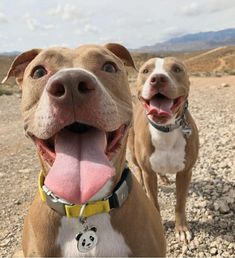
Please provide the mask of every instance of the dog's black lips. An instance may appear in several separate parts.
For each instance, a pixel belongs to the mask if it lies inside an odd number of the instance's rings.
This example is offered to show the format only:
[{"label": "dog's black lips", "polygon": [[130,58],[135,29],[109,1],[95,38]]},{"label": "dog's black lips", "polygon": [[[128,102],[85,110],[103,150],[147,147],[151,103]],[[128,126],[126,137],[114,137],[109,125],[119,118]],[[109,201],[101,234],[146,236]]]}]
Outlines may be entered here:
[{"label": "dog's black lips", "polygon": [[168,98],[164,95],[160,93],[156,93],[158,94],[154,95],[154,98],[162,99],[166,99]]},{"label": "dog's black lips", "polygon": [[87,132],[91,127],[92,129],[92,127],[86,124],[81,123],[77,122],[74,123],[70,125],[65,127],[66,129],[75,133],[83,133]]}]

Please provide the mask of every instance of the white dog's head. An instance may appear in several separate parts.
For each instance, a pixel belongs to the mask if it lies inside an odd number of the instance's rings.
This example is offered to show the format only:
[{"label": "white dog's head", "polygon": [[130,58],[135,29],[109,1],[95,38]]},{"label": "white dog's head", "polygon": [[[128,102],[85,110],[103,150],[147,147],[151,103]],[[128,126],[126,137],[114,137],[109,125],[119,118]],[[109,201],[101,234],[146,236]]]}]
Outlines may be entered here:
[{"label": "white dog's head", "polygon": [[164,58],[153,58],[144,63],[140,69],[138,77],[137,84],[138,95],[143,104],[147,114],[153,121],[159,124],[166,124],[174,118],[180,115],[184,105],[184,103],[188,96],[190,84],[186,69],[183,63],[175,58],[171,57]]}]

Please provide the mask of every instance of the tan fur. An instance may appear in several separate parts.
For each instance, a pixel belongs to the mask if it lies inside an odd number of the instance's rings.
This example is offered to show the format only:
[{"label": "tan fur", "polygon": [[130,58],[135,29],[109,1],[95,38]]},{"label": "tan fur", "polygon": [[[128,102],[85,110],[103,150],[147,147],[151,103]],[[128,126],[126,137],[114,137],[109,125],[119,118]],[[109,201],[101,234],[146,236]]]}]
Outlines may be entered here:
[{"label": "tan fur", "polygon": [[[45,86],[49,78],[60,69],[69,67],[77,67],[85,69],[95,74],[111,97],[110,101],[113,101],[117,108],[117,112],[113,118],[107,111],[104,115],[107,122],[105,125],[109,130],[125,122],[131,123],[132,113],[131,95],[128,86],[128,82],[124,65],[135,66],[129,53],[123,46],[116,44],[109,44],[103,47],[92,45],[83,46],[77,49],[55,48],[44,50],[31,50],[20,55],[13,63],[5,80],[10,76],[15,75],[18,83],[22,89],[22,102],[21,107],[24,120],[24,126],[27,134],[42,135],[42,131],[40,123],[34,123],[38,119],[35,115]],[[133,176],[133,187],[128,199],[121,208],[111,211],[111,221],[113,228],[122,234],[132,253],[132,256],[165,256],[166,252],[166,247],[163,229],[159,213],[145,195]],[[38,194],[34,200],[25,219],[23,234],[23,252],[26,257],[33,256],[61,256],[62,251],[55,243],[61,219],[61,216],[49,208],[46,203],[43,203]],[[125,164],[125,160],[127,137],[127,131],[122,142],[122,146],[113,157],[112,161],[116,170],[116,175],[113,181],[113,188],[119,180]],[[115,63],[118,68],[118,73],[112,77],[105,77],[100,70],[101,64],[108,60]],[[31,78],[32,70],[36,65],[45,65],[49,71],[42,79],[34,80]],[[39,154],[43,171],[46,177],[48,171],[48,165]],[[48,137],[54,133],[54,131],[50,132],[46,132]]]},{"label": "tan fur", "polygon": [[[149,123],[147,119],[146,112],[139,100],[134,107],[134,123],[129,133],[128,146],[131,155],[131,162],[137,167],[135,175],[137,179],[144,188],[148,196],[153,202],[155,206],[159,209],[157,194],[158,190],[157,177],[157,173],[161,173],[161,171],[153,171],[151,167],[149,159],[155,149],[153,146],[149,129]],[[191,178],[192,168],[196,161],[198,153],[198,148],[199,144],[198,139],[198,131],[193,119],[189,112],[186,113],[187,121],[192,129],[192,135],[188,138],[185,137],[186,141],[185,154],[185,165],[183,171],[178,171],[176,175],[176,211],[175,215],[176,223],[176,231],[186,240],[187,236],[184,236],[188,230],[185,212],[185,205]],[[165,91],[167,95],[173,98],[184,95],[187,99],[189,89],[189,80],[185,68],[181,62],[174,58],[165,58],[164,69],[170,74],[172,82]],[[154,63],[157,59],[149,59],[141,68],[138,76],[137,87],[138,96],[141,96],[144,84],[145,84],[154,68]],[[181,66],[185,72],[176,78],[172,74],[172,66],[176,64]],[[183,104],[175,111],[177,117],[180,115],[183,109]],[[142,73],[146,69],[150,70],[148,74]]]}]

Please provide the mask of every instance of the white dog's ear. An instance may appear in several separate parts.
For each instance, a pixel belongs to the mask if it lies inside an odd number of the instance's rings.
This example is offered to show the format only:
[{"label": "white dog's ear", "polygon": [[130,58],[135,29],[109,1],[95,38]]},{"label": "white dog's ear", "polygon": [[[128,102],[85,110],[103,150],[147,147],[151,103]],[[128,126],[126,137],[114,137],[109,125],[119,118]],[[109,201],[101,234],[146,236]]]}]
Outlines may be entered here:
[{"label": "white dog's ear", "polygon": [[135,69],[136,69],[134,62],[131,55],[127,49],[123,46],[119,44],[115,43],[109,43],[103,46],[106,48],[118,57],[123,61],[124,65],[132,67]]},{"label": "white dog's ear", "polygon": [[4,83],[8,80],[9,77],[14,76],[16,79],[17,84],[20,86],[22,82],[23,78],[24,72],[29,63],[39,54],[41,50],[39,49],[33,49],[31,50],[30,50],[21,54],[15,58],[15,59],[12,63],[10,68],[7,73],[7,74],[1,83],[3,84]]}]

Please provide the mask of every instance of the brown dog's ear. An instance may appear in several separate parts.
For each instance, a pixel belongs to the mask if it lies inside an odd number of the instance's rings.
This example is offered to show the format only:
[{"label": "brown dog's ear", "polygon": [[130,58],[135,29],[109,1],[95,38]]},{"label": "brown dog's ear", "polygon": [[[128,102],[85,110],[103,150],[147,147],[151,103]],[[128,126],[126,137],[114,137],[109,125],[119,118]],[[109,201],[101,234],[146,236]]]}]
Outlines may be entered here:
[{"label": "brown dog's ear", "polygon": [[115,43],[109,43],[103,46],[113,53],[118,57],[124,62],[124,65],[132,67],[136,70],[136,68],[133,60],[128,50],[123,46],[119,44]]},{"label": "brown dog's ear", "polygon": [[7,74],[5,78],[3,79],[1,83],[3,84],[4,83],[8,80],[9,77],[14,76],[15,76],[17,84],[20,85],[21,85],[23,78],[24,72],[29,63],[38,55],[41,50],[39,49],[32,49],[17,56],[11,65],[10,69],[9,69]]}]

